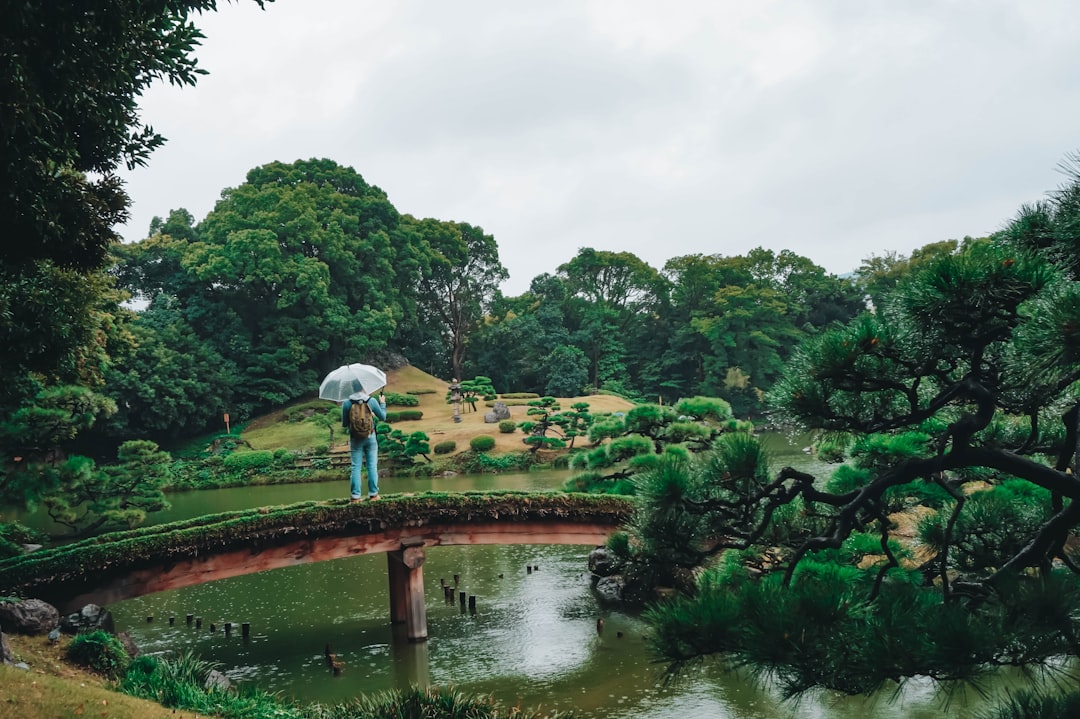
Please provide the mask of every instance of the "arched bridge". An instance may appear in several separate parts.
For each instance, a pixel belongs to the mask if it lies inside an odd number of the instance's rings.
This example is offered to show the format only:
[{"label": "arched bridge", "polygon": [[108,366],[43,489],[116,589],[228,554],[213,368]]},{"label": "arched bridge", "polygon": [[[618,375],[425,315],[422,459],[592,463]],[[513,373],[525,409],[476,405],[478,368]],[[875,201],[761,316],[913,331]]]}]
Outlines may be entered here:
[{"label": "arched bridge", "polygon": [[410,640],[421,641],[427,638],[422,569],[425,547],[468,544],[600,544],[630,516],[629,500],[608,495],[508,492],[390,494],[378,502],[350,503],[346,501],[314,502],[209,515],[195,519],[112,533],[0,562],[0,595],[34,596],[51,602],[64,611],[73,611],[90,602],[103,605],[127,598],[286,566],[373,553],[387,553],[390,591],[391,622],[405,622]]}]

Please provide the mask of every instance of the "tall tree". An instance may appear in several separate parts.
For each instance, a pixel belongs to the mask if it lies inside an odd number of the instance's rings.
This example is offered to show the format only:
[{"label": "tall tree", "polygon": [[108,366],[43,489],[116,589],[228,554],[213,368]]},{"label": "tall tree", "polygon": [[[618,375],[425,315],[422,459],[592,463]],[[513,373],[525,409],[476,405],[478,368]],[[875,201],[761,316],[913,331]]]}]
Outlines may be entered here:
[{"label": "tall tree", "polygon": [[465,223],[429,219],[417,220],[406,215],[403,228],[412,243],[418,247],[419,276],[416,295],[417,324],[434,328],[443,342],[445,367],[453,377],[460,379],[463,375],[466,349],[469,337],[486,313],[500,283],[509,276],[499,259],[498,247],[493,237],[484,233],[482,229]]},{"label": "tall tree", "polygon": [[[199,72],[192,53],[202,35],[188,19],[194,13],[216,9],[213,0],[161,3],[151,6],[136,0],[8,4],[0,28],[0,185],[0,216],[4,216],[6,236],[0,252],[0,344],[6,354],[0,365],[0,410],[5,440],[0,451],[0,503],[37,498],[50,482],[73,481],[75,471],[61,472],[65,446],[97,416],[108,412],[110,403],[87,389],[99,383],[109,340],[121,340],[115,294],[102,270],[109,251],[118,239],[113,226],[126,218],[128,199],[114,171],[122,162],[129,167],[141,164],[164,139],[141,121],[137,100],[152,81],[165,80],[177,85],[194,84]],[[41,441],[55,442],[46,450]]]},{"label": "tall tree", "polygon": [[398,230],[398,213],[381,190],[369,184],[354,170],[324,159],[270,164],[249,171],[245,184],[223,191],[221,200],[202,222],[192,228],[189,212],[175,210],[166,221],[152,224],[160,233],[124,250],[117,276],[135,293],[151,301],[151,309],[164,302],[222,362],[218,363],[233,378],[233,413],[241,418],[267,406],[292,399],[316,386],[321,375],[345,362],[366,360],[385,348],[410,305],[417,265],[414,251]]},{"label": "tall tree", "polygon": [[644,334],[642,328],[665,290],[665,281],[656,270],[632,253],[603,251],[583,247],[575,257],[558,267],[558,275],[564,281],[568,293],[566,315],[573,328],[574,343],[582,349],[590,361],[590,382],[598,388],[604,385],[634,385],[626,364],[635,350],[644,349],[637,344]]}]

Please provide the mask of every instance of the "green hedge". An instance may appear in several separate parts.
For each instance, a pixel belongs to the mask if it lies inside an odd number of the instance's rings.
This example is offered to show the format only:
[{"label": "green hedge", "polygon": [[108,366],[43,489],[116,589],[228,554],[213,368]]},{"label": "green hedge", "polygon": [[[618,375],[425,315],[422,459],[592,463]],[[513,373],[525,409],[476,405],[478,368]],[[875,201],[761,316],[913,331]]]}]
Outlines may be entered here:
[{"label": "green hedge", "polygon": [[385,394],[387,406],[417,407],[420,401],[414,396],[393,392],[386,392]]},{"label": "green hedge", "polygon": [[495,447],[495,439],[490,435],[477,435],[470,440],[470,446],[473,451],[480,452],[484,452],[489,451]]},{"label": "green hedge", "polygon": [[237,452],[224,457],[223,464],[226,469],[240,471],[262,469],[270,466],[274,460],[274,452],[269,450],[254,450],[256,451]]},{"label": "green hedge", "polygon": [[391,423],[402,421],[418,420],[422,418],[423,414],[422,410],[400,410],[402,411],[391,412],[387,412],[386,422]]},{"label": "green hedge", "polygon": [[540,395],[536,393],[524,392],[516,392],[512,393],[504,393],[500,395],[500,399],[537,399]]},{"label": "green hedge", "polygon": [[437,390],[426,388],[424,389],[407,390],[407,394],[412,395],[434,394]]},{"label": "green hedge", "polygon": [[499,422],[498,426],[501,433],[513,433],[517,428],[517,423],[511,420],[504,420]]},{"label": "green hedge", "polygon": [[456,450],[457,446],[455,440],[448,440],[437,443],[433,448],[434,453],[438,455],[448,454]]}]

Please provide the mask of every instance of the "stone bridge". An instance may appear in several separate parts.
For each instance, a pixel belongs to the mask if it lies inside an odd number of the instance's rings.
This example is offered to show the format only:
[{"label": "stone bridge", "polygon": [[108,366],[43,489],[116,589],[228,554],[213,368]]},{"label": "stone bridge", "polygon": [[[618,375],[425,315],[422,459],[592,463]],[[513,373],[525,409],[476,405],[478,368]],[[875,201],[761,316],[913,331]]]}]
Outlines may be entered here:
[{"label": "stone bridge", "polygon": [[104,535],[0,562],[0,594],[42,598],[64,611],[74,611],[88,603],[104,605],[127,598],[288,566],[373,553],[387,553],[391,622],[405,624],[410,641],[424,641],[427,637],[422,568],[426,547],[471,544],[558,544],[599,545],[629,517],[631,504],[624,498],[603,495],[509,492],[467,492],[385,496],[380,502],[350,503],[337,500],[244,510]]}]

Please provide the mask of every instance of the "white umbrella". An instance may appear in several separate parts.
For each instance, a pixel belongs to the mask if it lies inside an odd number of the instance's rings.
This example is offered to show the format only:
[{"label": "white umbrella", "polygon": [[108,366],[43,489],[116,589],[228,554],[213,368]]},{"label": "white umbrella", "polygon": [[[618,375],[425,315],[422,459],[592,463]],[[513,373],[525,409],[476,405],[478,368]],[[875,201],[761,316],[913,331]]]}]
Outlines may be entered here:
[{"label": "white umbrella", "polygon": [[329,373],[321,383],[319,391],[319,398],[342,402],[351,395],[362,390],[369,394],[374,392],[386,385],[386,375],[382,370],[370,365],[356,363],[341,366]]}]

